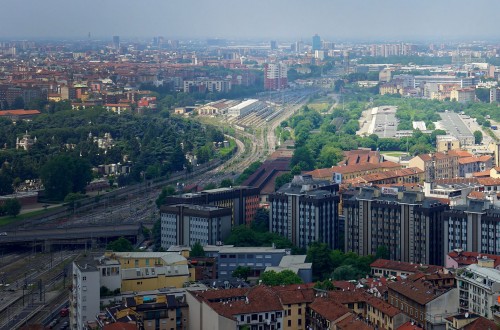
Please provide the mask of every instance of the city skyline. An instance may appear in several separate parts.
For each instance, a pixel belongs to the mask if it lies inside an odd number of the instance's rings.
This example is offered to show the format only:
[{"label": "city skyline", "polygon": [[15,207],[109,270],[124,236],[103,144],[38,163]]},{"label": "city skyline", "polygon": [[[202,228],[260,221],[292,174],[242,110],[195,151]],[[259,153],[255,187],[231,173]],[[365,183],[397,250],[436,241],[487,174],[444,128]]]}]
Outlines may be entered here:
[{"label": "city skyline", "polygon": [[470,3],[464,0],[435,2],[428,0],[410,3],[394,0],[376,2],[368,0],[340,1],[312,0],[306,3],[296,0],[277,0],[271,1],[257,0],[251,4],[226,0],[216,0],[204,2],[195,0],[173,1],[150,0],[146,6],[143,2],[110,0],[106,1],[89,0],[81,3],[58,0],[39,1],[33,0],[18,1],[6,0],[0,18],[0,38],[39,38],[52,39],[61,38],[84,39],[90,34],[96,38],[102,39],[117,35],[127,38],[141,38],[160,35],[172,38],[204,38],[215,37],[231,39],[303,39],[308,41],[316,33],[327,40],[422,40],[451,41],[455,40],[496,39],[496,14],[500,9],[500,3],[490,0],[479,0],[474,2],[475,11],[470,9]]}]

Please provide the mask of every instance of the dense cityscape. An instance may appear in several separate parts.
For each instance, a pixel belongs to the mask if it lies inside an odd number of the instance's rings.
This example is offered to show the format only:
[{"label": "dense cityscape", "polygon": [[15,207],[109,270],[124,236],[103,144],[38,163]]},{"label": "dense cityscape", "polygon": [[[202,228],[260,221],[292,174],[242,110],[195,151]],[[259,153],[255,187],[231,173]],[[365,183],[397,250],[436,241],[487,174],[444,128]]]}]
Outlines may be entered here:
[{"label": "dense cityscape", "polygon": [[[368,19],[363,10],[357,21],[330,31],[324,21],[303,19],[314,26],[279,28],[267,31],[269,13],[262,13],[261,25],[228,29],[207,20],[204,34],[177,23],[186,13],[169,12],[169,31],[154,33],[155,12],[142,28],[136,20],[112,29],[96,14],[101,30],[89,25],[82,31],[79,15],[71,28],[46,33],[51,19],[38,26],[6,27],[17,16],[16,5],[9,0],[0,29],[0,329],[142,330],[197,329],[278,330],[371,330],[491,330],[500,328],[500,44],[486,20],[462,31],[429,13],[429,24],[441,33],[420,28],[420,38],[401,24],[401,38],[382,21],[362,31],[355,24]],[[193,15],[192,26],[204,7],[187,1],[183,8]],[[297,20],[297,9],[289,10],[286,19]],[[117,9],[116,17],[131,13],[131,9]],[[254,9],[246,8],[248,18],[256,18]],[[421,22],[408,14],[409,25]]]}]

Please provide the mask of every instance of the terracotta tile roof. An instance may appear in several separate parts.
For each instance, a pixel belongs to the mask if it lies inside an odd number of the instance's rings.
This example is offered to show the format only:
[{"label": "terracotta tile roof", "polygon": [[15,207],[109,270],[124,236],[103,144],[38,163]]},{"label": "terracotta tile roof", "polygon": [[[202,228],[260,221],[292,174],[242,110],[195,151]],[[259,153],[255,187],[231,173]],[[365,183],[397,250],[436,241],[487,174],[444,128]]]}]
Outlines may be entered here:
[{"label": "terracotta tile roof", "polygon": [[490,175],[490,171],[484,171],[482,172],[475,172],[471,175],[474,177],[489,177]]},{"label": "terracotta tile roof", "polygon": [[318,297],[308,306],[314,311],[322,316],[326,319],[332,322],[345,315],[350,313],[349,309],[334,299],[328,298]]},{"label": "terracotta tile roof", "polygon": [[495,186],[500,185],[500,178],[482,177],[478,178],[477,177],[477,182],[482,185],[485,186]]},{"label": "terracotta tile roof", "polygon": [[471,323],[464,327],[462,328],[465,330],[495,330],[499,329],[496,323],[483,317],[479,317],[479,318]]},{"label": "terracotta tile roof", "polygon": [[360,183],[358,182],[368,183],[376,181],[392,179],[402,177],[424,173],[424,171],[415,167],[410,168],[399,169],[364,175],[358,177],[350,180],[346,180],[346,183]]},{"label": "terracotta tile roof", "polygon": [[251,288],[246,288],[222,290],[214,290],[195,293],[192,295],[200,297],[196,299],[204,300],[210,307],[220,315],[234,320],[235,315],[283,310],[281,303],[277,294],[269,287],[263,285],[259,285]]},{"label": "terracotta tile roof", "polygon": [[484,200],[485,198],[485,194],[483,192],[475,191],[471,191],[468,195],[467,197],[473,199]]},{"label": "terracotta tile roof", "polygon": [[26,110],[20,109],[18,110],[10,110],[0,111],[0,116],[9,116],[16,115],[14,116],[25,115],[37,115],[41,113],[40,111],[36,110]]},{"label": "terracotta tile roof", "polygon": [[[439,152],[437,152],[433,154],[422,154],[415,156],[418,157],[425,161],[431,161],[432,159],[432,155],[434,155],[434,159],[437,160],[439,160],[449,158],[454,158],[459,156],[450,152],[447,154]],[[469,153],[468,156],[471,156]]]},{"label": "terracotta tile roof", "polygon": [[429,265],[422,265],[415,263],[410,263],[398,261],[389,260],[385,259],[378,259],[371,264],[370,265],[371,268],[378,268],[394,270],[402,271],[410,273],[433,273],[443,269],[443,266]]},{"label": "terracotta tile roof", "polygon": [[449,152],[448,150],[448,155],[453,156],[457,156],[461,158],[469,157],[473,156],[472,154],[464,150],[450,150]]},{"label": "terracotta tile roof", "polygon": [[354,315],[351,314],[339,322],[335,324],[336,328],[339,330],[372,330],[375,329],[364,322]]},{"label": "terracotta tile roof", "polygon": [[350,282],[346,281],[332,281],[333,284],[335,288],[342,290],[349,290],[354,291],[356,287],[356,285]]},{"label": "terracotta tile roof", "polygon": [[386,161],[376,164],[368,163],[348,165],[338,166],[334,166],[330,168],[317,169],[306,173],[311,175],[314,177],[326,177],[331,176],[335,173],[343,173],[341,174],[349,173],[366,171],[378,169],[382,169],[401,168],[401,165],[390,161]]},{"label": "terracotta tile roof", "polygon": [[475,252],[461,251],[460,252],[454,251],[448,252],[448,256],[456,261],[459,267],[473,264],[477,264],[479,256],[483,257],[484,256],[494,260],[494,268],[500,266],[500,255],[487,254]]},{"label": "terracotta tile roof", "polygon": [[134,323],[127,323],[121,322],[118,322],[114,323],[108,324],[103,327],[103,330],[135,330],[137,329],[137,325]]},{"label": "terracotta tile roof", "polygon": [[420,327],[415,324],[414,323],[413,325],[411,321],[408,321],[396,329],[397,330],[424,330],[424,329]]},{"label": "terracotta tile roof", "polygon": [[463,165],[466,164],[474,163],[479,162],[486,162],[490,161],[492,157],[490,156],[485,156],[477,157],[471,156],[473,157],[464,157],[459,159],[458,162],[458,163]]},{"label": "terracotta tile roof", "polygon": [[425,305],[440,296],[444,293],[450,289],[448,288],[440,288],[425,280],[425,274],[415,274],[410,276],[404,280],[391,283],[388,284],[389,289],[395,291],[401,295],[406,297],[416,302],[421,305]]}]

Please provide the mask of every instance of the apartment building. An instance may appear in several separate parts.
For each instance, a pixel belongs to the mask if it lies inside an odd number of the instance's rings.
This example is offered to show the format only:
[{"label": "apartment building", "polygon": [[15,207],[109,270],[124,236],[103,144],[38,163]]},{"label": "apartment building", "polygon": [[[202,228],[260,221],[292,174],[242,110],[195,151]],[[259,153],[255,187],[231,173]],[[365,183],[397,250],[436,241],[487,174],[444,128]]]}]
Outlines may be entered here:
[{"label": "apartment building", "polygon": [[293,244],[299,247],[307,248],[313,242],[317,241],[325,243],[331,248],[337,247],[339,243],[339,233],[338,205],[340,199],[338,195],[338,185],[322,180],[314,180],[311,175],[296,175],[291,183],[285,185],[275,193],[269,195],[270,209],[270,231],[281,235],[291,240]]},{"label": "apartment building", "polygon": [[232,211],[232,224],[235,226],[244,224],[249,225],[253,219],[257,210],[259,207],[259,192],[258,188],[241,186],[243,187],[222,188],[207,190],[196,193],[189,193],[178,196],[170,196],[166,198],[164,205],[183,204],[212,205],[217,207],[230,208]]},{"label": "apartment building", "polygon": [[345,220],[345,251],[352,251],[361,255],[374,255],[379,247],[384,246],[389,250],[390,259],[406,262],[440,265],[444,263],[443,222],[443,211],[449,207],[434,199],[424,198],[423,193],[408,191],[402,192],[392,189],[381,190],[370,187],[362,187],[351,195],[347,195],[343,200],[343,212]]},{"label": "apartment building", "polygon": [[184,204],[175,204],[171,205],[165,205],[160,208],[161,226],[161,245],[166,251],[170,246],[177,245],[183,245],[192,246],[198,241],[202,246],[209,245],[214,245],[224,240],[230,235],[231,227],[232,209],[206,205]]},{"label": "apartment building", "polygon": [[425,181],[431,181],[435,179],[451,179],[457,177],[459,174],[458,161],[459,157],[457,155],[441,153],[442,152],[437,152],[433,154],[424,154],[418,155],[413,158],[409,161],[409,167],[416,167],[420,169],[425,171]]},{"label": "apartment building", "polygon": [[451,274],[442,273],[426,275],[420,273],[409,276],[405,279],[388,284],[388,301],[391,305],[405,313],[415,324],[425,329],[444,329],[446,323],[445,319],[449,316],[457,313],[459,308],[458,303],[458,290],[455,286],[455,277]]},{"label": "apartment building", "polygon": [[456,249],[460,249],[466,251],[490,254],[500,254],[500,209],[490,207],[491,203],[486,200],[468,200],[466,205],[458,205],[444,212],[443,216],[444,224],[444,239],[446,251],[451,251]]},{"label": "apartment building", "polygon": [[500,315],[500,305],[498,299],[500,295],[500,271],[493,268],[494,261],[486,257],[479,259],[477,264],[473,264],[466,267],[463,272],[457,273],[457,284],[459,292],[460,306],[460,313],[471,312],[479,315],[491,320],[496,316]]},{"label": "apartment building", "polygon": [[160,293],[152,294],[149,293],[145,294],[139,294],[122,298],[122,304],[115,306],[106,308],[106,319],[102,320],[99,325],[119,323],[120,322],[132,324],[138,329],[151,330],[168,330],[172,329],[183,330],[189,329],[189,307],[186,302],[185,295],[177,296],[173,294],[166,294]]},{"label": "apartment building", "polygon": [[288,82],[287,75],[288,69],[287,65],[283,63],[269,63],[264,66],[264,88],[267,90],[279,90],[287,88]]}]

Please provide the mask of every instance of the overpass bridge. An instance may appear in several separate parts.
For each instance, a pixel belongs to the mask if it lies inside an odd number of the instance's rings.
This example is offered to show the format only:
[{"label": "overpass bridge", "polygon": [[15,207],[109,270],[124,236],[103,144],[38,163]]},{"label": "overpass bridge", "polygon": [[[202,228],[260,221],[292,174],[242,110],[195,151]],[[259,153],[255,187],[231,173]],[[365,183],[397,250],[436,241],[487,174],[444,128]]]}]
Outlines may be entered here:
[{"label": "overpass bridge", "polygon": [[121,237],[125,237],[132,238],[135,242],[138,236],[142,234],[142,224],[139,223],[135,224],[124,224],[102,225],[89,225],[74,227],[60,228],[26,229],[28,230],[16,229],[5,232],[7,235],[0,235],[0,246],[10,245],[29,244],[37,245],[44,244],[46,249],[49,245],[58,244],[87,244],[89,241],[91,245],[97,241],[110,240]]}]

